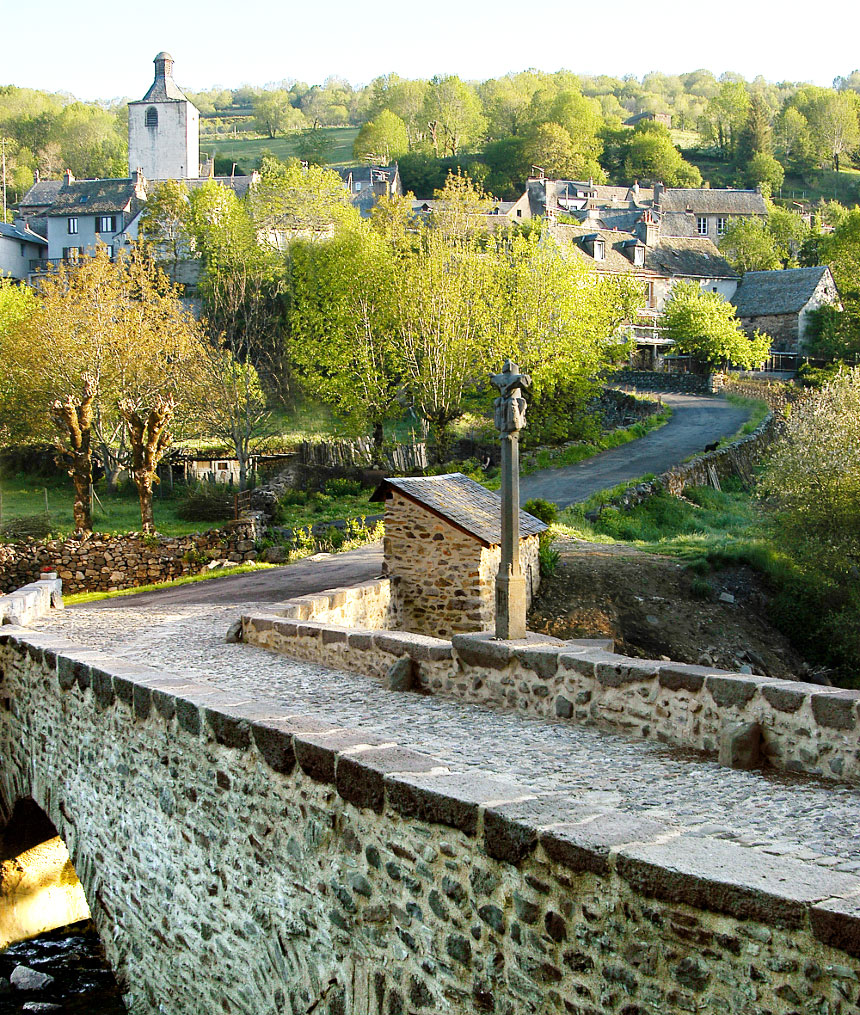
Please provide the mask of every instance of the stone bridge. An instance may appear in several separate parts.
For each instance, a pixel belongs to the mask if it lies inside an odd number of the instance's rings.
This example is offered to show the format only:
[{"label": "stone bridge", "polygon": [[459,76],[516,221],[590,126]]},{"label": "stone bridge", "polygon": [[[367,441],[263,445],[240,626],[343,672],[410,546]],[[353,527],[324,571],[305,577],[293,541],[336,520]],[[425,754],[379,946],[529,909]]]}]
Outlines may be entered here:
[{"label": "stone bridge", "polygon": [[[612,794],[528,785],[397,744],[391,737],[310,714],[273,684],[262,691],[267,664],[288,665],[260,649],[237,645],[255,682],[205,679],[189,662],[187,674],[168,636],[156,668],[71,644],[55,633],[0,627],[0,817],[34,813],[63,837],[132,1015],[236,1013],[247,1015],[427,1015],[438,1012],[547,1013],[634,1015],[700,1012],[850,1014],[860,1003],[860,867],[849,846],[830,863],[809,849],[806,858],[731,840],[715,823],[689,829],[690,815],[648,809],[644,788],[638,806],[620,807]],[[412,737],[434,745],[432,711],[460,707],[428,697],[400,695],[428,711]],[[830,785],[821,790],[837,812],[857,805],[854,789]],[[648,762],[649,745],[622,741],[631,768]],[[734,772],[753,800],[761,776]],[[353,685],[342,675],[340,709],[348,716]],[[149,634],[147,651],[156,659],[159,640]],[[792,791],[774,784],[771,796]],[[375,696],[368,683],[362,705]]]}]

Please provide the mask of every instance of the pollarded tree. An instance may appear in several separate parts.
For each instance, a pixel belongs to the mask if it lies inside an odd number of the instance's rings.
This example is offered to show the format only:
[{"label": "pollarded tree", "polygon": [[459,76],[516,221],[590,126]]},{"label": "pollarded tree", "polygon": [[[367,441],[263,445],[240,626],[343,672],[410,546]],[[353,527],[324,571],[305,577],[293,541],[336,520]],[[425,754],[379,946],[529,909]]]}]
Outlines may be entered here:
[{"label": "pollarded tree", "polygon": [[170,445],[170,425],[175,415],[175,401],[172,394],[165,395],[157,394],[149,407],[138,406],[132,399],[123,399],[118,404],[119,411],[127,432],[130,450],[129,461],[129,471],[138,491],[143,532],[150,533],[155,531],[153,511],[153,485],[158,482],[157,469]]},{"label": "pollarded tree", "polygon": [[673,287],[661,317],[661,330],[666,337],[672,340],[678,353],[690,355],[700,362],[715,368],[725,369],[730,365],[747,369],[759,366],[767,358],[770,348],[770,337],[756,331],[752,338],[747,336],[736,316],[734,307],[718,294],[704,291],[694,282],[678,282]]},{"label": "pollarded tree", "polygon": [[81,376],[82,390],[78,398],[70,394],[62,399],[58,398],[50,405],[50,415],[58,432],[56,443],[58,464],[65,464],[74,486],[73,514],[76,532],[83,534],[92,531],[91,500],[91,490],[93,478],[92,457],[93,415],[93,404],[98,390],[96,381],[91,375],[85,374]]}]

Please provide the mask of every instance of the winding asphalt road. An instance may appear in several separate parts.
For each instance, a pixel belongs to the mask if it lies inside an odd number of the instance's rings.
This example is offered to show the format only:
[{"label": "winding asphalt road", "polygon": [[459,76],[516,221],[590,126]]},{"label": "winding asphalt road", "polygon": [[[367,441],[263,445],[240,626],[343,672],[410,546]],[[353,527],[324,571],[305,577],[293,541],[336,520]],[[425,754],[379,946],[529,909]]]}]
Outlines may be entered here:
[{"label": "winding asphalt road", "polygon": [[[659,474],[723,436],[736,432],[749,416],[748,410],[734,406],[720,398],[665,393],[662,400],[673,407],[673,416],[666,425],[629,444],[605,452],[572,466],[536,472],[521,478],[521,500],[538,497],[554,501],[562,507],[585,500],[594,493],[650,472]],[[72,607],[77,610],[156,606],[160,609],[171,605],[279,602],[292,597],[350,585],[381,575],[383,557],[381,544],[377,543],[350,552],[307,559],[282,568],[275,568],[126,597],[120,597]]]},{"label": "winding asphalt road", "polygon": [[572,466],[543,470],[522,477],[520,481],[521,501],[539,497],[555,502],[562,508],[585,500],[595,493],[649,473],[658,475],[724,436],[735,433],[749,417],[749,410],[735,406],[722,398],[676,394],[662,394],[662,400],[673,408],[673,415],[667,424],[640,439],[610,450]]}]

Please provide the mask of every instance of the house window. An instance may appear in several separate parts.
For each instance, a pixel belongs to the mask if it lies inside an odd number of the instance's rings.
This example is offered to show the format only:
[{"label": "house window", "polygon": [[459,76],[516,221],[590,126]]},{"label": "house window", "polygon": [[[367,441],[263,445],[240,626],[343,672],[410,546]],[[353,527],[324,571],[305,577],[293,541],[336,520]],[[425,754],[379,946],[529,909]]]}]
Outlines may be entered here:
[{"label": "house window", "polygon": [[71,235],[78,233],[78,221],[77,217],[71,217],[67,219],[67,233]]},{"label": "house window", "polygon": [[64,260],[70,263],[76,263],[80,260],[82,252],[82,247],[67,247],[63,249],[63,256]]},{"label": "house window", "polygon": [[112,260],[114,256],[114,245],[104,245],[109,258]]},{"label": "house window", "polygon": [[145,125],[149,128],[158,128],[158,111],[153,107],[149,107],[146,112],[145,119]]},{"label": "house window", "polygon": [[633,262],[635,266],[644,266],[644,247],[637,245],[634,248],[634,257]]},{"label": "house window", "polygon": [[708,235],[708,222],[706,217],[702,216],[697,216],[697,230],[699,235]]},{"label": "house window", "polygon": [[728,223],[728,219],[725,217],[717,217],[717,234],[722,237],[726,231]]},{"label": "house window", "polygon": [[116,216],[96,216],[96,232],[116,232]]},{"label": "house window", "polygon": [[649,281],[646,286],[647,303],[646,304],[649,309],[654,309],[656,306],[656,299],[655,284],[653,281]]},{"label": "house window", "polygon": [[516,213],[517,217],[522,217],[522,209],[517,209]]},{"label": "house window", "polygon": [[23,258],[26,256],[26,252],[25,243],[22,242],[19,244],[20,248],[20,254]]},{"label": "house window", "polygon": [[605,260],[605,242],[601,239],[596,239],[593,246],[594,252],[593,256],[595,260]]}]

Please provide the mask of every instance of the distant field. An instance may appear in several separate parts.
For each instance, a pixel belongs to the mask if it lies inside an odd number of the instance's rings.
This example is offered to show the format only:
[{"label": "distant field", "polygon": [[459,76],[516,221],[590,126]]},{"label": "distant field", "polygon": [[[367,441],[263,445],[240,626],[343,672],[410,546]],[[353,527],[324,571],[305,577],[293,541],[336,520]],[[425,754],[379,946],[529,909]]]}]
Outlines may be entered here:
[{"label": "distant field", "polygon": [[[210,157],[214,154],[221,158],[229,158],[247,171],[256,164],[264,150],[272,151],[278,158],[284,159],[296,156],[297,133],[272,139],[265,137],[242,138],[242,136],[220,135],[201,136],[200,143],[201,153],[205,152]],[[352,164],[352,146],[360,128],[354,127],[320,128],[330,140],[331,148],[327,157],[328,164],[333,166]]]},{"label": "distant field", "polygon": [[844,169],[837,173],[831,170],[821,170],[804,179],[787,175],[783,186],[778,196],[784,199],[797,200],[814,200],[822,198],[826,200],[837,200],[844,205],[854,205],[860,201],[860,170]]}]

